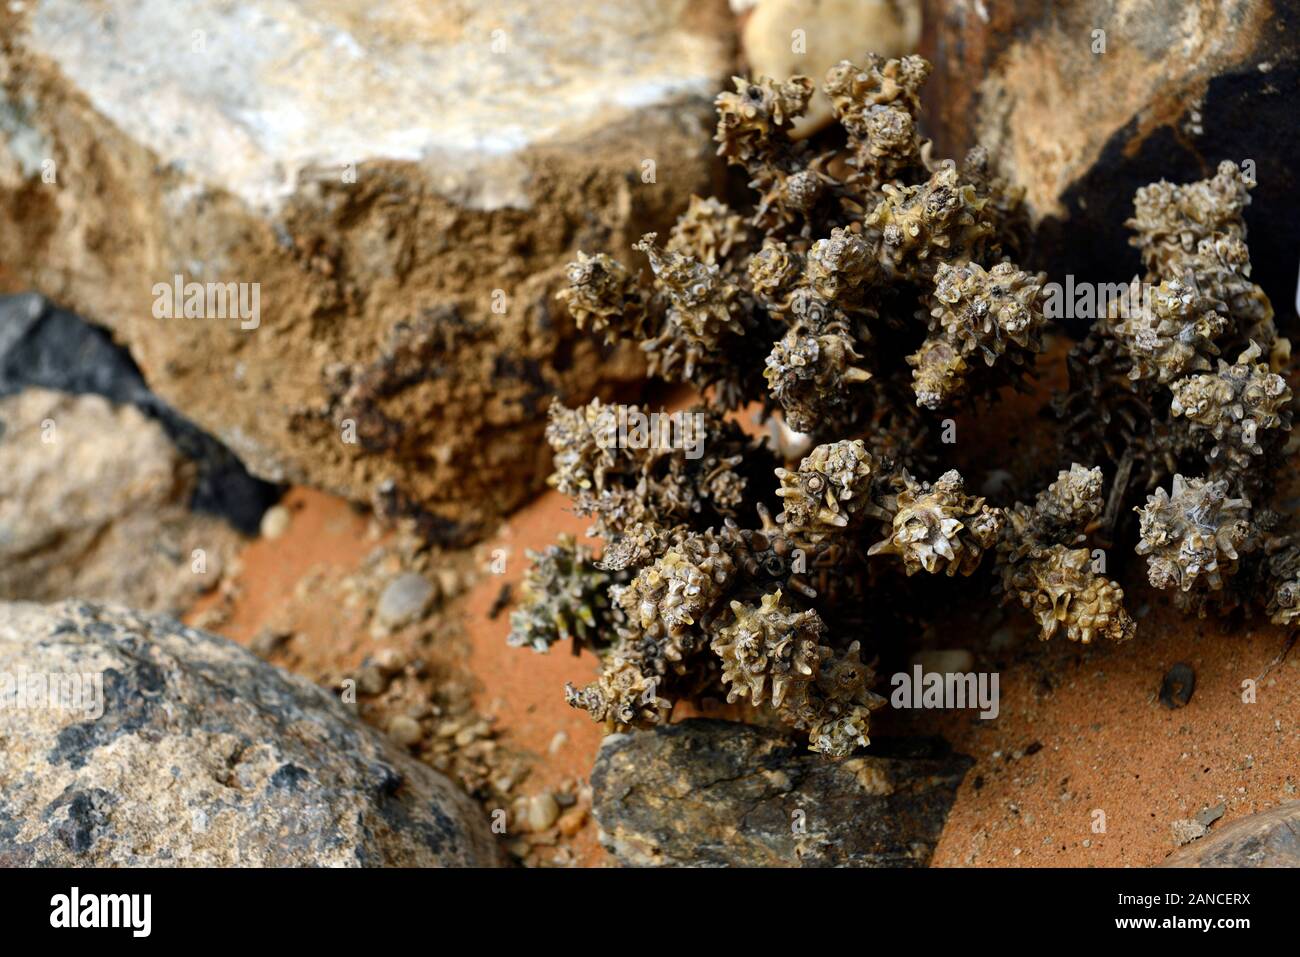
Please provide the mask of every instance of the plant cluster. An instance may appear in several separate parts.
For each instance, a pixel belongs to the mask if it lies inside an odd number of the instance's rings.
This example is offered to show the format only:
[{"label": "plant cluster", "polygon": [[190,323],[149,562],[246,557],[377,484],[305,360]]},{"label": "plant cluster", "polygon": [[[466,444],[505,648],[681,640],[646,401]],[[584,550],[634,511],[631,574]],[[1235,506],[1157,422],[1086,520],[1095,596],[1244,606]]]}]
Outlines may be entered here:
[{"label": "plant cluster", "polygon": [[[568,539],[536,556],[509,640],[541,651],[564,639],[600,655],[601,675],[585,689],[567,688],[568,700],[614,730],[665,722],[676,702],[711,696],[741,701],[807,734],[811,749],[839,757],[868,742],[874,672],[862,649],[889,576],[969,576],[984,566],[1002,600],[1026,608],[1044,638],[1125,640],[1136,632],[1118,584],[1106,578],[1087,537],[1106,524],[1124,494],[1175,475],[1172,496],[1157,491],[1141,514],[1139,553],[1149,558],[1153,584],[1200,596],[1223,590],[1247,552],[1267,556],[1255,573],[1278,583],[1269,609],[1280,619],[1300,612],[1300,547],[1280,529],[1266,543],[1246,496],[1269,488],[1280,435],[1289,425],[1290,390],[1258,359],[1282,348],[1264,295],[1251,283],[1241,215],[1247,184],[1229,163],[1210,181],[1185,188],[1158,184],[1140,192],[1133,227],[1156,295],[1130,314],[1109,316],[1070,356],[1071,390],[1056,406],[1076,442],[1056,479],[1031,500],[998,507],[970,491],[958,470],[941,470],[940,414],[994,400],[1002,387],[1022,388],[1044,343],[1044,277],[1015,265],[1029,238],[1020,195],[995,176],[979,147],[958,163],[935,160],[918,126],[919,92],[931,68],[923,58],[868,59],[831,68],[824,83],[844,140],[824,148],[788,135],[814,90],[810,79],[744,81],[717,97],[719,153],[743,171],[757,198],[746,215],[715,199],[694,199],[663,242],[650,233],[637,246],[649,265],[649,282],[606,254],[578,254],[560,297],[579,326],[613,339],[640,342],[652,375],[692,385],[704,399],[705,455],[690,458],[671,446],[618,442],[618,407],[596,400],[575,410],[553,404],[546,436],[556,453],[552,486],[570,497],[605,546],[600,556]],[[805,437],[807,454],[795,462],[748,436],[725,414],[751,403]],[[1195,480],[1175,471],[1193,460],[1204,467]]]},{"label": "plant cluster", "polygon": [[1252,280],[1244,214],[1253,184],[1239,166],[1225,160],[1212,178],[1186,185],[1159,182],[1136,191],[1131,243],[1140,251],[1144,272],[1069,356],[1070,392],[1058,401],[1075,454],[1115,463],[1107,525],[1114,526],[1133,493],[1150,493],[1138,511],[1140,523],[1136,553],[1145,557],[1151,586],[1172,591],[1177,607],[1199,614],[1263,606],[1274,623],[1289,624],[1300,615],[1300,551],[1291,519],[1271,507],[1292,419],[1292,393],[1283,375],[1289,364],[1289,342],[1279,335],[1268,298]]}]

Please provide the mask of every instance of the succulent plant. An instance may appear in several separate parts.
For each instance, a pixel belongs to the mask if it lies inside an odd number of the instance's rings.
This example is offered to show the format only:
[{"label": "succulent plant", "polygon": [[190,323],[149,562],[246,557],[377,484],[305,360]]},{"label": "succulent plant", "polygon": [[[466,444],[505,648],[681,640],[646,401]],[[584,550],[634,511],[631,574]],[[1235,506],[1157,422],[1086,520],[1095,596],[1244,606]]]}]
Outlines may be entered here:
[{"label": "succulent plant", "polygon": [[1147,556],[1148,576],[1153,588],[1177,590],[1176,600],[1195,608],[1202,607],[1199,601],[1205,593],[1223,591],[1226,578],[1235,573],[1241,554],[1256,548],[1254,525],[1251,520],[1251,504],[1246,498],[1230,498],[1228,480],[1211,481],[1174,475],[1171,494],[1159,487],[1140,511],[1141,537],[1136,549],[1138,554]]},{"label": "succulent plant", "polygon": [[888,499],[887,510],[892,514],[889,535],[869,548],[868,555],[892,554],[901,557],[908,575],[919,572],[969,575],[978,567],[982,554],[996,542],[1004,520],[1000,510],[989,508],[982,499],[966,495],[962,475],[952,469],[933,483],[919,483],[905,471],[899,477],[902,488]]},{"label": "succulent plant", "polygon": [[611,601],[609,587],[624,582],[627,576],[601,569],[595,564],[590,548],[576,544],[572,536],[561,536],[558,542],[540,552],[528,551],[527,556],[532,563],[523,583],[520,607],[512,613],[509,645],[545,652],[555,643],[570,641],[575,653],[580,649],[593,647],[605,640],[623,620],[621,612]]},{"label": "succulent plant", "polygon": [[1290,429],[1292,393],[1283,376],[1271,373],[1267,364],[1256,362],[1262,352],[1254,342],[1232,365],[1219,359],[1217,373],[1189,376],[1172,385],[1171,416],[1184,418],[1194,436],[1203,437],[1207,446],[1206,461],[1210,473],[1239,476],[1250,468],[1252,457],[1265,455],[1265,446],[1276,449],[1282,432]]},{"label": "succulent plant", "polygon": [[[1141,516],[1136,553],[1145,556],[1151,585],[1174,590],[1178,607],[1203,615],[1210,607],[1225,612],[1262,605],[1276,621],[1282,618],[1292,572],[1285,548],[1258,549],[1261,540],[1290,541],[1293,517],[1271,509],[1285,434],[1291,427],[1293,395],[1281,373],[1289,362],[1290,344],[1278,334],[1267,297],[1251,280],[1244,214],[1253,184],[1239,167],[1225,160],[1211,178],[1182,186],[1161,181],[1136,191],[1134,217],[1128,221],[1145,270],[1120,308],[1111,311],[1071,353],[1070,392],[1056,403],[1069,426],[1073,454],[1115,462],[1107,512],[1111,526],[1118,524],[1126,502]],[[1144,492],[1149,495],[1144,506],[1133,501]],[[1230,584],[1240,574],[1241,588]]]},{"label": "succulent plant", "polygon": [[[1300,621],[1300,535],[1283,515],[1249,505],[1271,491],[1292,397],[1276,366],[1289,354],[1250,271],[1243,216],[1251,185],[1232,163],[1204,182],[1179,187],[1161,182],[1139,191],[1130,225],[1146,271],[1068,357],[1069,389],[1052,404],[1062,424],[1062,471],[1030,500],[994,505],[970,491],[941,437],[942,415],[982,408],[1030,378],[1047,330],[1045,277],[1013,263],[1030,241],[1022,197],[991,172],[989,154],[977,146],[958,163],[935,159],[918,123],[925,60],[869,58],[832,67],[822,84],[845,135],[839,147],[789,135],[815,89],[812,80],[740,80],[717,98],[719,154],[745,171],[756,198],[747,211],[696,197],[660,246],[652,233],[636,246],[650,264],[647,286],[609,256],[579,254],[560,297],[580,325],[614,338],[640,341],[651,375],[696,387],[704,448],[626,447],[615,407],[595,401],[574,410],[553,405],[547,436],[555,452],[554,486],[571,498],[606,544],[599,560],[565,545],[540,557],[518,617],[517,643],[545,647],[576,617],[603,630],[599,640],[581,639],[602,659],[599,677],[567,698],[613,730],[663,723],[678,702],[720,697],[763,712],[806,734],[810,749],[841,757],[868,743],[871,712],[881,705],[863,648],[893,596],[949,587],[941,578],[987,576],[989,590],[1029,612],[1042,638],[1126,641],[1137,628],[1090,537],[1137,540],[1156,587],[1175,587],[1188,611],[1244,603],[1229,581],[1238,572],[1275,622]],[[727,414],[752,403],[790,441],[775,449],[750,441]],[[1132,523],[1135,496],[1156,490]],[[909,598],[907,620],[925,617]]]}]

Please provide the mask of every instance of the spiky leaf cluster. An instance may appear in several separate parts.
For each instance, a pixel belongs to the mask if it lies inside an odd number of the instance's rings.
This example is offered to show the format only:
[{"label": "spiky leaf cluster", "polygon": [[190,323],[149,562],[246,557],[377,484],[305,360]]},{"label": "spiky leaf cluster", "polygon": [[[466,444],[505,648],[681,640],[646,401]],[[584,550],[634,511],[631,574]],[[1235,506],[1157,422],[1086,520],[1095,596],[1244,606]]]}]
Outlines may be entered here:
[{"label": "spiky leaf cluster", "polygon": [[[1241,168],[1225,160],[1211,178],[1189,184],[1154,183],[1137,191],[1129,225],[1145,271],[1070,356],[1070,392],[1058,402],[1073,453],[1114,461],[1116,482],[1107,511],[1108,536],[1115,541],[1128,533],[1117,525],[1127,503],[1140,514],[1138,554],[1146,556],[1152,585],[1175,590],[1179,605],[1202,614],[1210,604],[1226,611],[1250,604],[1267,605],[1285,583],[1286,563],[1249,555],[1248,544],[1261,538],[1261,522],[1275,490],[1284,433],[1291,428],[1292,393],[1280,372],[1289,360],[1289,343],[1278,335],[1268,298],[1252,280],[1244,217],[1253,184]],[[1228,578],[1242,573],[1242,588],[1228,588]]]},{"label": "spiky leaf cluster", "polygon": [[639,337],[644,334],[647,305],[645,292],[623,265],[603,252],[589,256],[579,250],[578,258],[567,267],[568,286],[556,295],[570,312],[579,328],[598,333],[603,332],[609,340],[624,337]]},{"label": "spiky leaf cluster", "polygon": [[1063,545],[1054,545],[1034,551],[1032,559],[1006,568],[1003,581],[1007,593],[1016,597],[1038,620],[1041,636],[1045,641],[1061,630],[1070,641],[1088,643],[1099,637],[1121,642],[1135,633],[1135,624],[1123,606],[1124,591],[1114,582],[1095,572],[1093,555],[1088,548],[1070,549]]},{"label": "spiky leaf cluster", "polygon": [[922,138],[918,126],[921,91],[932,69],[930,63],[918,55],[892,60],[870,53],[861,68],[845,60],[829,70],[823,87],[835,115],[846,132],[852,154],[846,162],[857,171],[857,178],[872,187],[907,178],[924,167],[928,141]]},{"label": "spiky leaf cluster", "polygon": [[1206,460],[1210,474],[1240,477],[1250,468],[1253,458],[1278,447],[1282,434],[1292,426],[1292,392],[1284,379],[1256,360],[1261,356],[1258,344],[1252,344],[1232,365],[1220,359],[1216,373],[1185,377],[1174,384],[1170,415],[1184,419],[1194,435],[1202,439],[1207,447]]},{"label": "spiky leaf cluster", "polygon": [[[694,523],[716,521],[735,512],[744,499],[746,479],[740,470],[749,442],[738,427],[707,408],[689,409],[672,419],[664,412],[653,420],[638,407],[611,405],[594,398],[588,405],[571,410],[553,402],[545,435],[555,452],[555,471],[549,482],[562,493],[572,498],[579,513],[596,517],[594,533],[607,538]],[[696,457],[687,444],[700,450]]]},{"label": "spiky leaf cluster", "polygon": [[[987,152],[976,147],[959,164],[934,160],[918,124],[925,61],[869,59],[832,68],[823,83],[848,145],[828,149],[789,133],[814,90],[811,80],[742,80],[717,99],[719,153],[746,173],[756,198],[746,211],[696,197],[661,247],[652,233],[638,246],[650,263],[650,285],[633,293],[629,271],[580,256],[565,300],[585,324],[640,341],[653,375],[694,385],[707,401],[707,442],[696,458],[672,446],[630,449],[611,442],[611,407],[553,408],[547,436],[556,453],[553,484],[593,519],[606,548],[588,567],[624,577],[606,588],[610,615],[598,621],[600,674],[567,699],[613,730],[670,721],[675,704],[721,698],[764,711],[806,734],[811,749],[840,757],[867,743],[875,672],[863,656],[895,594],[922,595],[961,575],[1026,609],[1044,639],[1125,640],[1137,630],[1091,536],[1111,542],[1132,495],[1177,474],[1174,497],[1157,493],[1142,520],[1143,553],[1161,567],[1156,584],[1192,582],[1185,594],[1212,593],[1246,557],[1265,555],[1254,576],[1275,621],[1300,620],[1300,537],[1280,518],[1258,548],[1242,486],[1276,455],[1276,436],[1289,427],[1289,397],[1248,346],[1254,340],[1275,359],[1286,352],[1263,294],[1250,282],[1243,221],[1248,185],[1233,166],[1190,188],[1158,184],[1139,194],[1133,226],[1146,271],[1070,357],[1071,391],[1057,407],[1066,425],[1063,445],[1086,450],[1031,500],[998,507],[971,493],[936,433],[938,409],[975,410],[1005,384],[1021,384],[1043,344],[1045,277],[1024,272],[1006,257],[1024,251],[1029,233],[1021,196],[996,175]],[[775,428],[788,459],[779,463],[720,414],[754,404]],[[927,606],[923,598],[889,620],[920,624]],[[1183,480],[1189,462],[1209,478]]]},{"label": "spiky leaf cluster", "polygon": [[1140,511],[1140,538],[1136,552],[1147,557],[1148,576],[1153,587],[1176,589],[1175,600],[1188,610],[1203,610],[1206,592],[1222,592],[1227,578],[1236,572],[1239,558],[1257,546],[1255,531],[1251,519],[1251,505],[1247,499],[1230,497],[1228,480],[1209,481],[1175,475],[1171,494],[1159,487]]},{"label": "spiky leaf cluster", "polygon": [[1017,601],[1037,619],[1043,641],[1062,631],[1069,640],[1087,643],[1099,637],[1122,642],[1133,635],[1137,627],[1123,606],[1124,590],[1099,572],[1095,553],[1084,545],[1088,530],[1102,513],[1104,480],[1100,468],[1087,468],[1075,463],[1037,496],[1032,505],[1017,503],[1006,510],[1006,520],[997,547],[997,567],[1002,591],[1007,601]]},{"label": "spiky leaf cluster", "polygon": [[785,530],[804,542],[819,542],[869,515],[882,516],[883,512],[873,503],[872,494],[880,466],[861,440],[847,440],[818,446],[802,460],[797,470],[777,469],[776,474],[781,484],[776,494],[782,498],[783,510],[779,518]]},{"label": "spiky leaf cluster", "polygon": [[[819,151],[810,141],[791,137],[792,121],[804,111],[815,87],[810,79],[735,81],[735,90],[717,97],[719,153],[746,172],[757,197],[746,219],[716,200],[694,199],[662,248],[650,234],[636,247],[650,262],[650,286],[638,297],[625,288],[626,271],[600,263],[608,290],[596,283],[584,258],[573,266],[577,288],[561,295],[582,321],[640,341],[652,375],[692,384],[714,405],[726,411],[759,397],[768,409],[780,409],[792,429],[826,439],[880,425],[889,407],[912,392],[913,365],[920,363],[922,378],[960,364],[947,384],[915,393],[927,410],[961,401],[969,367],[978,367],[981,389],[1021,380],[1037,348],[1042,315],[1036,304],[1038,279],[1002,261],[1003,250],[1021,246],[1021,196],[989,172],[987,154],[974,150],[962,164],[934,159],[919,131],[920,92],[931,68],[920,56],[891,60],[871,56],[861,65],[845,61],[830,70],[822,85],[847,136],[848,148]],[[960,270],[936,290],[937,276],[944,267]],[[907,449],[912,443],[894,434],[892,446]],[[626,304],[626,319],[612,318],[619,303]],[[940,299],[958,289],[961,299]]]},{"label": "spiky leaf cluster", "polygon": [[1000,262],[987,271],[974,261],[958,265],[942,264],[936,274],[930,335],[920,349],[906,360],[913,366],[914,390],[918,405],[930,409],[941,409],[967,390],[972,376],[1006,358],[1001,368],[1007,377],[1030,365],[1042,348],[1042,333],[1045,321],[1039,295],[1046,275],[1032,275],[1015,268],[1010,262]]},{"label": "spiky leaf cluster", "polygon": [[543,653],[558,642],[570,642],[574,650],[592,647],[609,636],[625,618],[611,600],[609,588],[624,581],[626,576],[599,568],[594,561],[591,549],[576,543],[572,536],[561,536],[558,542],[539,552],[530,550],[526,554],[531,563],[521,590],[522,605],[512,613],[508,644],[517,647],[530,647]]},{"label": "spiky leaf cluster", "polygon": [[900,488],[887,501],[886,508],[892,515],[888,537],[870,546],[869,555],[887,554],[900,556],[908,576],[919,572],[970,575],[979,564],[984,552],[996,543],[1004,520],[1001,510],[987,506],[983,498],[968,496],[961,475],[953,469],[934,482],[919,482],[904,471],[899,477]]}]

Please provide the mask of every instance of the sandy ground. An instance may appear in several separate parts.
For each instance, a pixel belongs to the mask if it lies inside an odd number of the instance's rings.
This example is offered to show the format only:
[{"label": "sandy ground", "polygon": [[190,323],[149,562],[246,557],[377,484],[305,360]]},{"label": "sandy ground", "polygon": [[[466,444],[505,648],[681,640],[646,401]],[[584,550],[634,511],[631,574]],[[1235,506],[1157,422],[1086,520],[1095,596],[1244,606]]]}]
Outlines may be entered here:
[{"label": "sandy ground", "polygon": [[[1148,866],[1160,863],[1176,846],[1170,824],[1222,804],[1223,816],[1215,826],[1295,798],[1300,780],[1300,652],[1289,648],[1286,634],[1271,626],[1224,628],[1218,621],[1188,622],[1174,609],[1160,605],[1140,619],[1138,636],[1126,645],[1073,646],[1063,643],[1041,644],[1032,636],[1014,653],[977,652],[977,670],[996,670],[1000,679],[1001,707],[997,720],[983,721],[970,712],[924,712],[916,724],[941,735],[977,762],[966,777],[933,860],[935,866],[989,865]],[[1158,698],[1165,673],[1179,661],[1191,665],[1197,680],[1188,705],[1169,709]],[[989,635],[973,624],[967,635],[970,645],[987,647]],[[1243,700],[1246,680],[1257,682],[1253,703]]]}]

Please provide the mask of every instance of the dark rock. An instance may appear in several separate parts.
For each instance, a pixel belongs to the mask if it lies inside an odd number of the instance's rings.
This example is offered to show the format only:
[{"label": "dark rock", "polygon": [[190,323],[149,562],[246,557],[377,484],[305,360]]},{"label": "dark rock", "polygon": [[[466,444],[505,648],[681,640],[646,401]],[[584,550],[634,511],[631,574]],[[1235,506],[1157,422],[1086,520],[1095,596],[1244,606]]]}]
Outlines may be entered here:
[{"label": "dark rock", "polygon": [[1220,803],[1215,806],[1204,808],[1195,816],[1195,820],[1202,825],[1208,827],[1220,819],[1224,814],[1226,810],[1226,804]]},{"label": "dark rock", "polygon": [[281,487],[253,478],[229,449],[173,410],[149,390],[131,356],[103,330],[35,294],[0,296],[0,396],[11,395],[31,386],[74,394],[98,394],[118,404],[131,404],[159,423],[182,454],[196,464],[196,479],[190,505],[194,510],[222,516],[242,532],[257,533],[263,512],[281,497]]},{"label": "dark rock", "polygon": [[511,604],[513,599],[511,583],[507,582],[502,584],[488,611],[488,619],[495,620]]},{"label": "dark rock", "polygon": [[[937,154],[958,157],[979,141],[991,150],[997,171],[1026,190],[1027,203],[1040,228],[1039,261],[1058,280],[1071,271],[1079,282],[1125,282],[1141,270],[1124,225],[1136,189],[1152,181],[1188,182],[1212,176],[1220,160],[1255,161],[1257,186],[1246,214],[1255,280],[1266,290],[1287,331],[1296,282],[1295,251],[1300,244],[1300,175],[1292,159],[1300,149],[1300,125],[1295,122],[1300,86],[1300,0],[1021,0],[1015,3],[972,4],[955,0],[928,0],[921,51],[936,64],[926,92],[926,116]],[[1105,52],[1097,52],[1097,30],[1104,31]]]},{"label": "dark rock", "polygon": [[[69,602],[55,605],[0,604],[0,755],[0,866],[485,866],[499,863],[498,848],[479,807],[442,775],[405,754],[353,716],[327,691],[268,665],[231,642],[165,619],[116,608]],[[31,676],[77,676],[80,697],[17,697]]]},{"label": "dark rock", "polygon": [[1163,678],[1158,698],[1164,706],[1171,709],[1179,708],[1188,704],[1195,690],[1195,673],[1192,667],[1183,661],[1173,665]]},{"label": "dark rock", "polygon": [[1215,829],[1213,835],[1197,841],[1171,855],[1161,866],[1198,868],[1243,867],[1300,867],[1300,802],[1291,802],[1267,811],[1259,812]]},{"label": "dark rock", "polygon": [[624,864],[639,866],[811,866],[924,867],[931,856],[962,778],[973,762],[931,745],[880,743],[882,750],[907,756],[892,757],[870,754],[836,762],[807,751],[805,744],[774,730],[729,722],[693,719],[652,731],[606,737],[592,773],[593,810],[600,827],[602,843]]}]

